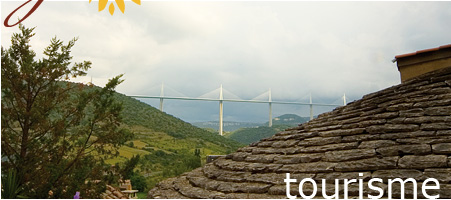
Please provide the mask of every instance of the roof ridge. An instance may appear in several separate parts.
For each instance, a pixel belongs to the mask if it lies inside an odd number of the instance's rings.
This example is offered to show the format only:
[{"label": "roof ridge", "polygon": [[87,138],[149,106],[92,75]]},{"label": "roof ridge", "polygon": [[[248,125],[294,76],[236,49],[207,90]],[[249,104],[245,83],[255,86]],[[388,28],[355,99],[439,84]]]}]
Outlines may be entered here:
[{"label": "roof ridge", "polygon": [[438,47],[426,49],[420,50],[414,52],[398,55],[395,56],[395,60],[401,58],[407,57],[420,54],[425,53],[436,51],[448,48],[451,48],[451,44],[446,44],[448,45],[443,45]]}]

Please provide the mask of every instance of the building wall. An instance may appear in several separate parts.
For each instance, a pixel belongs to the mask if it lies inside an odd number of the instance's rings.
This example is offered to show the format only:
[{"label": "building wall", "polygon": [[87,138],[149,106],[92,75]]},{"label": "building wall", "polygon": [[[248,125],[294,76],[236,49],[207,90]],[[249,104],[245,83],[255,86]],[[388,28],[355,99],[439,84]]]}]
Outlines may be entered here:
[{"label": "building wall", "polygon": [[425,73],[433,71],[439,69],[451,66],[451,48],[445,48],[447,49],[442,49],[435,51],[417,54],[415,55],[403,57],[397,59],[398,69],[401,75],[401,82],[405,82],[405,81]]},{"label": "building wall", "polygon": [[433,71],[439,69],[451,66],[451,57],[449,58],[441,59],[428,62],[417,63],[413,65],[409,65],[400,67],[399,69],[401,76],[401,82],[405,82],[405,81],[425,73]]}]

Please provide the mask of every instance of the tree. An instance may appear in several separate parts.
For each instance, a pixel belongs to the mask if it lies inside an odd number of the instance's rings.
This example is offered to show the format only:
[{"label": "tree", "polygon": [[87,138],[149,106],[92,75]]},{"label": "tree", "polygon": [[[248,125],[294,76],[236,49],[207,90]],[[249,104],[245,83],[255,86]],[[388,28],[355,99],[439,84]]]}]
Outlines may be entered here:
[{"label": "tree", "polygon": [[120,168],[120,174],[124,180],[129,179],[134,175],[135,175],[134,169],[138,164],[140,160],[140,156],[139,154],[135,156],[134,156],[126,161],[125,160],[124,166],[121,170]]},{"label": "tree", "polygon": [[144,192],[148,189],[147,184],[146,178],[143,176],[139,174],[134,174],[130,179],[134,190],[139,190],[140,192]]},{"label": "tree", "polygon": [[[47,198],[50,190],[53,198],[72,198],[76,191],[85,191],[92,190],[91,180],[103,180],[103,175],[111,168],[104,164],[104,160],[118,154],[118,148],[131,138],[132,134],[126,129],[122,127],[120,113],[122,109],[122,105],[114,100],[113,96],[115,87],[122,82],[120,75],[113,78],[102,88],[67,82],[72,77],[84,76],[91,66],[91,62],[72,63],[71,49],[77,41],[76,37],[65,45],[55,37],[43,52],[44,58],[37,60],[35,52],[31,49],[30,40],[34,35],[33,28],[27,28],[20,24],[20,32],[12,35],[11,46],[7,49],[1,48],[1,89],[2,93],[1,110],[1,137],[2,159],[2,174],[10,169],[16,170],[25,196],[35,198]],[[83,198],[97,193],[81,193]]]}]

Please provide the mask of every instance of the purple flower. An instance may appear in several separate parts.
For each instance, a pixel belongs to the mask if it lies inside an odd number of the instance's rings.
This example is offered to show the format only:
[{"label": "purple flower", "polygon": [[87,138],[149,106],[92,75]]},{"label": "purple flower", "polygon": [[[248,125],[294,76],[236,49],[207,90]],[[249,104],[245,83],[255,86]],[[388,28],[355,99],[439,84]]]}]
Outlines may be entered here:
[{"label": "purple flower", "polygon": [[74,194],[74,199],[80,199],[80,192],[76,192],[75,196]]}]

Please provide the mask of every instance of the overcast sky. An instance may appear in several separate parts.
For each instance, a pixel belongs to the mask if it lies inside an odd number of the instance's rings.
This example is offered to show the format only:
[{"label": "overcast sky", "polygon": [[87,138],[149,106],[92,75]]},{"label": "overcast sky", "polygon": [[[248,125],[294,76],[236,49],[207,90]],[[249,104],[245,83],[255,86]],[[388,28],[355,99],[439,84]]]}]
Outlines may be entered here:
[{"label": "overcast sky", "polygon": [[[197,97],[216,89],[222,84],[224,88],[243,99],[251,99],[271,89],[273,100],[307,100],[311,92],[314,101],[336,101],[345,93],[349,100],[360,99],[363,95],[401,83],[396,65],[390,61],[397,55],[440,46],[451,43],[451,2],[301,2],[291,1],[281,2],[231,1],[205,2],[143,1],[140,6],[128,0],[125,5],[125,15],[117,7],[113,17],[105,10],[98,13],[96,1],[89,4],[87,0],[74,2],[45,1],[24,23],[27,27],[36,27],[36,36],[31,42],[35,51],[40,54],[54,35],[66,42],[74,37],[80,37],[73,50],[74,61],[90,60],[93,64],[86,78],[80,81],[89,81],[91,76],[95,85],[103,85],[108,78],[124,73],[125,82],[117,88],[118,92],[130,95],[158,95],[161,82],[168,86],[164,93],[169,96],[177,95],[169,87],[190,97]],[[199,121],[217,118],[217,102],[207,103],[212,110],[194,113],[199,104],[168,101],[165,108],[167,112],[188,121]],[[236,112],[247,108],[267,113],[267,104],[254,108],[235,107],[230,104],[226,119],[248,121],[256,120],[264,121],[267,117],[257,112],[253,115]],[[23,1],[1,1],[2,23],[10,12],[21,5]],[[9,46],[11,34],[19,29],[1,27],[1,43],[3,47]],[[274,115],[286,113],[295,108],[282,106]],[[33,5],[29,5],[11,19],[23,16]]]}]

